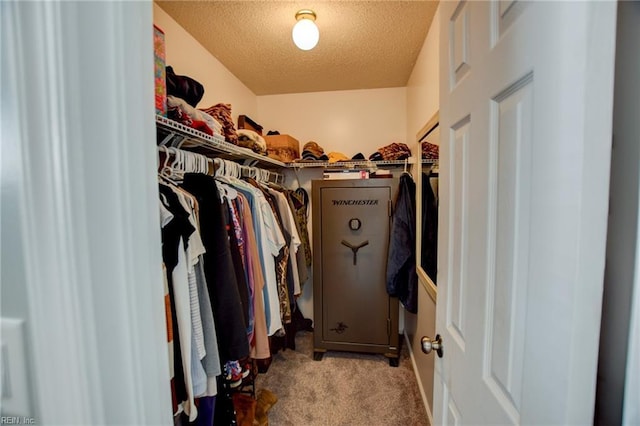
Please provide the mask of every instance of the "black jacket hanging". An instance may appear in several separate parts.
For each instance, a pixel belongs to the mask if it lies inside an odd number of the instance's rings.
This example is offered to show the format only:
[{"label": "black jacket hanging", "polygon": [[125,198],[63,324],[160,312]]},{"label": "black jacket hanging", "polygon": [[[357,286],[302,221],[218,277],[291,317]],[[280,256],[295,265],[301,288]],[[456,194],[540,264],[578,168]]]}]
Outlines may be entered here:
[{"label": "black jacket hanging", "polygon": [[421,247],[421,258],[420,263],[425,272],[435,284],[437,272],[437,244],[438,222],[438,208],[436,198],[430,183],[430,174],[422,173],[422,224]]},{"label": "black jacket hanging", "polygon": [[387,293],[391,296],[397,297],[408,312],[417,313],[418,306],[417,301],[417,281],[415,248],[416,242],[415,219],[415,202],[416,190],[415,183],[409,174],[403,174],[400,178],[398,195],[395,208],[391,230],[387,269]]}]

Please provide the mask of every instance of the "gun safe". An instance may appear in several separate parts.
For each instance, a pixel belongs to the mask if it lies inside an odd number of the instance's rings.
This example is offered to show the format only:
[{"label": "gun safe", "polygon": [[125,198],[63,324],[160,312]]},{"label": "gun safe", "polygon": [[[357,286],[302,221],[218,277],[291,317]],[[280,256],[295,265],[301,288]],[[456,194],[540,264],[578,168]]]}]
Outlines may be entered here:
[{"label": "gun safe", "polygon": [[319,361],[327,350],[377,353],[388,356],[390,365],[397,366],[399,355],[398,313],[399,307],[397,298],[391,297],[386,293],[386,269],[392,211],[398,183],[396,179],[312,180],[313,243],[314,329],[314,359]]}]

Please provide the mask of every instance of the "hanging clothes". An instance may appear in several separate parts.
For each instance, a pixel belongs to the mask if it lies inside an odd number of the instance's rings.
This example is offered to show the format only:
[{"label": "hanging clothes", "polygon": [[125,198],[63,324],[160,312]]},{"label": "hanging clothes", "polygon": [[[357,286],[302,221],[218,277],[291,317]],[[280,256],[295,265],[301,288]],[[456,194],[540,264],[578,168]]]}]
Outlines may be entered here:
[{"label": "hanging clothes", "polygon": [[266,322],[269,337],[283,328],[280,310],[278,291],[278,282],[276,274],[276,259],[286,242],[268,201],[262,191],[246,182],[236,179],[229,179],[235,189],[246,197],[250,205],[250,209],[253,214],[253,225],[258,245],[258,251],[261,261],[260,263],[265,281],[263,292]]},{"label": "hanging clothes", "polygon": [[432,280],[436,285],[437,269],[437,245],[438,223],[438,209],[437,200],[431,184],[431,173],[422,173],[422,186],[423,190],[422,205],[422,217],[421,256],[420,263],[424,271]]},{"label": "hanging clothes", "polygon": [[276,205],[279,211],[284,229],[291,237],[289,247],[289,261],[287,270],[287,274],[289,286],[289,291],[290,309],[293,309],[294,300],[294,296],[301,294],[301,287],[300,278],[298,272],[297,257],[297,253],[302,243],[297,228],[294,218],[287,199],[281,188],[277,188],[269,185],[266,189],[276,198]]},{"label": "hanging clothes", "polygon": [[[231,383],[238,372],[228,373],[227,364],[244,365],[246,359],[264,360],[271,358],[270,336],[291,334],[291,340],[296,336],[291,317],[296,308],[295,297],[300,294],[302,285],[300,269],[307,268],[301,227],[307,232],[298,219],[288,190],[251,179],[241,180],[228,174],[240,175],[236,163],[223,162],[222,176],[209,176],[217,170],[207,158],[189,158],[192,153],[166,148],[161,150],[161,171],[159,175],[160,212],[162,228],[163,275],[165,280],[165,306],[170,365],[173,411],[177,422],[210,422],[214,415],[213,408],[225,400]],[[193,171],[175,169],[184,166],[197,168]],[[260,179],[266,179],[266,174],[259,173]],[[168,163],[171,155],[175,162]]]},{"label": "hanging clothes", "polygon": [[197,409],[194,404],[194,391],[192,371],[191,339],[192,335],[191,323],[186,246],[190,236],[195,230],[188,219],[188,214],[180,204],[174,192],[160,184],[160,193],[164,195],[164,199],[168,203],[164,206],[173,216],[162,229],[163,258],[166,266],[169,294],[171,302],[171,315],[173,319],[174,365],[174,380],[176,399],[192,421],[197,415]]},{"label": "hanging clothes", "polygon": [[243,229],[246,245],[245,255],[248,274],[249,279],[252,284],[253,291],[254,323],[254,330],[251,341],[251,352],[250,356],[255,359],[265,359],[270,357],[270,353],[266,319],[264,297],[265,281],[262,269],[258,245],[253,224],[253,215],[247,198],[240,194],[238,198],[240,215],[243,220]]},{"label": "hanging clothes", "polygon": [[[184,286],[175,290],[176,281],[172,281],[173,297],[167,293],[167,304],[175,306],[175,302],[182,301],[179,309],[183,316],[178,317],[179,324],[178,331],[182,328],[188,329],[186,311],[190,311],[191,335],[190,367],[191,375],[191,391],[186,393],[196,396],[213,396],[217,394],[216,376],[221,374],[218,346],[210,300],[203,269],[203,255],[205,250],[200,237],[198,217],[198,206],[196,200],[188,193],[176,186],[168,183],[161,183],[160,187],[161,201],[161,212],[163,229],[176,216],[169,211],[165,205],[169,206],[181,218],[186,218],[194,230],[189,234],[185,251],[187,262],[187,277],[189,297],[189,304],[188,309],[183,296],[176,297],[175,292],[181,294],[184,290]],[[163,244],[163,249],[171,249],[172,245]],[[172,339],[174,333],[180,339],[180,332],[172,333]],[[170,311],[167,316],[167,321],[171,320]],[[171,367],[176,368],[174,358]],[[186,357],[186,348],[183,353]]]},{"label": "hanging clothes", "polygon": [[287,233],[282,224],[282,218],[279,211],[276,206],[276,201],[274,196],[265,188],[260,185],[255,179],[247,178],[247,182],[255,187],[263,193],[276,220],[275,224],[278,228],[280,232],[284,237],[284,243],[280,248],[276,261],[276,272],[279,306],[281,315],[282,323],[287,324],[291,322],[291,307],[289,299],[289,293],[287,281],[287,268],[289,260],[289,247],[291,236]]},{"label": "hanging clothes", "polygon": [[415,198],[416,190],[415,183],[409,173],[403,173],[400,178],[398,194],[394,212],[391,230],[386,279],[387,293],[391,296],[397,297],[407,311],[417,313],[418,306],[417,301],[417,281],[415,248],[416,244],[415,219]]},{"label": "hanging clothes", "polygon": [[219,342],[219,351],[222,363],[227,361],[241,359],[249,355],[249,348],[246,336],[246,326],[231,255],[228,235],[226,230],[222,207],[218,190],[213,177],[207,175],[191,173],[185,173],[182,187],[195,196],[200,207],[200,216],[207,219],[200,221],[202,239],[206,252],[204,256],[204,271],[211,299],[216,331]]},{"label": "hanging clothes", "polygon": [[[286,191],[298,229],[303,249],[302,254],[304,254],[304,262],[299,262],[307,267],[311,267],[312,261],[312,255],[309,235],[308,232],[308,212],[309,200],[307,192],[302,188],[297,188],[299,189]],[[302,282],[306,282],[306,278],[301,280]]]},{"label": "hanging clothes", "polygon": [[238,228],[239,226],[239,220],[235,217],[235,213],[230,204],[230,200],[225,197],[223,203],[223,208],[222,210],[224,222],[227,230],[230,252],[233,268],[243,313],[244,322],[247,330],[250,328],[250,310],[252,310],[249,305],[249,289],[246,280],[245,269],[242,260],[242,256],[240,252],[240,242],[237,235],[242,233]]},{"label": "hanging clothes", "polygon": [[[227,206],[229,210],[229,217],[231,220],[228,226],[233,233],[230,237],[230,244],[232,248],[232,255],[236,272],[236,276],[239,277],[239,286],[244,285],[244,290],[241,294],[244,309],[246,303],[245,319],[247,326],[247,337],[251,347],[252,336],[254,332],[254,326],[255,316],[254,307],[252,302],[254,298],[254,287],[249,278],[248,267],[246,257],[247,245],[242,227],[241,212],[239,208],[239,198],[243,196],[235,191],[235,198],[231,199],[227,198]],[[235,244],[237,251],[233,250]]]}]

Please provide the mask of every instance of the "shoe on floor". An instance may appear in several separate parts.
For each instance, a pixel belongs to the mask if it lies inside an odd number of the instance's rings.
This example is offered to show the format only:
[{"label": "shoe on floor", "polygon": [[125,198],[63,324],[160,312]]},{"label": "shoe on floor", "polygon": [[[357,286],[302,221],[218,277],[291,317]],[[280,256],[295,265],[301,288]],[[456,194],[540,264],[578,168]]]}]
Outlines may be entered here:
[{"label": "shoe on floor", "polygon": [[273,405],[278,401],[277,396],[267,389],[261,389],[258,393],[255,414],[255,420],[259,426],[268,426],[268,412]]}]

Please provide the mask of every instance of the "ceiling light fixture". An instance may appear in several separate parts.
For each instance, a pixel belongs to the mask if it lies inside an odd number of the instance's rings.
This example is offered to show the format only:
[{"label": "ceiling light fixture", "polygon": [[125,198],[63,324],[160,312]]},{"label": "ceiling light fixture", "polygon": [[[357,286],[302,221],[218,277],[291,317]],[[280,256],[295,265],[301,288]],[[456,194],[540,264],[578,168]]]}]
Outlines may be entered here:
[{"label": "ceiling light fixture", "polygon": [[306,9],[304,9],[297,12],[295,16],[297,21],[292,30],[292,38],[297,47],[302,50],[311,50],[317,45],[319,38],[319,30],[315,23],[316,15],[314,11]]}]

